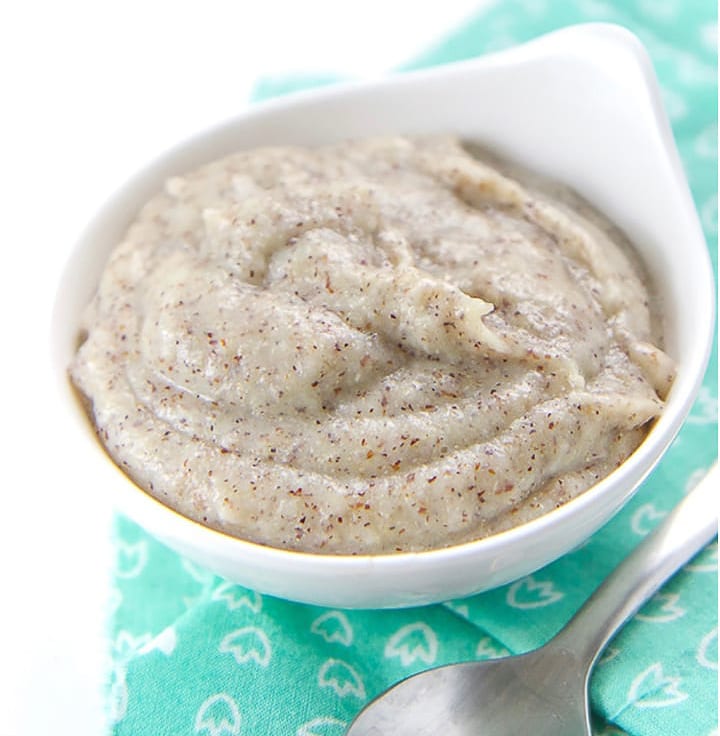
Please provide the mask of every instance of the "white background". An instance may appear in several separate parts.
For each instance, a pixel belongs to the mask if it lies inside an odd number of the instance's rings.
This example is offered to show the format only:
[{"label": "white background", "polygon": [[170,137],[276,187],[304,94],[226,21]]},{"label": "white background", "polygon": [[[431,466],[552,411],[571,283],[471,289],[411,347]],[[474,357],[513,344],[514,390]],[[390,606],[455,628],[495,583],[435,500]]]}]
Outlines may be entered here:
[{"label": "white background", "polygon": [[110,508],[100,489],[92,495],[73,486],[73,469],[64,457],[63,419],[54,403],[49,368],[49,319],[58,276],[81,228],[105,198],[148,159],[201,128],[241,111],[255,79],[262,76],[324,71],[360,78],[379,76],[439,39],[487,0],[446,0],[430,3],[397,0],[319,1],[286,0],[179,2],[126,0],[122,2],[18,2],[0,11],[0,233],[0,306],[2,357],[0,531],[0,736],[80,736],[103,733],[100,692],[105,654],[103,605],[112,558],[109,533]]}]

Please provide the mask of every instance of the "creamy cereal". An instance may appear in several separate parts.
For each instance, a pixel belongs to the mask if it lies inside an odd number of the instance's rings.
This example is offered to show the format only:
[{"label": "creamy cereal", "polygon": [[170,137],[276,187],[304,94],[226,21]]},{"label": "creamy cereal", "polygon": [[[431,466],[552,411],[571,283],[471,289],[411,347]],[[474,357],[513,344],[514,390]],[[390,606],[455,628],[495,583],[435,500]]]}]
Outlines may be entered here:
[{"label": "creamy cereal", "polygon": [[569,193],[526,185],[447,138],[409,139],[397,137],[354,141],[317,149],[282,147],[243,151],[172,180],[144,208],[110,258],[82,329],[88,333],[71,368],[72,380],[87,399],[101,440],[117,463],[144,489],[179,512],[236,536],[273,546],[325,553],[377,553],[442,547],[483,537],[552,510],[607,475],[637,447],[662,406],[674,369],[662,350],[648,288],[621,234]]}]

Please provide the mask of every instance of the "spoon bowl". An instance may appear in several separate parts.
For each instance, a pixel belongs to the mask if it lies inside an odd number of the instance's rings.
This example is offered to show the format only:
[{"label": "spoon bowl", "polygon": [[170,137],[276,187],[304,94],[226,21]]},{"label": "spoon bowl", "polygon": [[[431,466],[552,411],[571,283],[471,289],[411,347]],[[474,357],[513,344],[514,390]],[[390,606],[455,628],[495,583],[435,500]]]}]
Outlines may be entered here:
[{"label": "spoon bowl", "polygon": [[446,736],[519,736],[531,722],[533,736],[579,736],[590,733],[586,699],[587,684],[581,673],[581,664],[570,651],[547,647],[527,654],[495,660],[454,664],[427,671],[404,681],[373,702],[352,725],[346,736],[420,736],[442,734]]}]

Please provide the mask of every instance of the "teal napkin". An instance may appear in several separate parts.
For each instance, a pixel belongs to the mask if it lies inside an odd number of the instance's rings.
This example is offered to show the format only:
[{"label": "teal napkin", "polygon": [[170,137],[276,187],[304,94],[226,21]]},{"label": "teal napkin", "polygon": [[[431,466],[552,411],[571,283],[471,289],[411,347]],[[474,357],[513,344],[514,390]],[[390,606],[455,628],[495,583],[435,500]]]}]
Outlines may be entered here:
[{"label": "teal napkin", "polygon": [[[124,517],[116,518],[116,565],[111,600],[112,663],[107,690],[108,716],[115,734],[128,736],[198,734],[202,736],[339,736],[363,704],[399,679],[428,667],[459,660],[483,659],[537,647],[559,630],[598,584],[659,521],[713,462],[717,449],[717,342],[704,385],[687,423],[662,462],[628,506],[583,547],[534,574],[502,588],[466,599],[416,609],[388,611],[339,611],[285,602],[236,586],[168,550]],[[651,53],[717,272],[717,95],[716,6],[708,0],[574,0],[504,0],[472,19],[465,27],[405,68],[415,68],[482,54],[576,22],[599,20],[623,24],[639,35]],[[631,734],[638,736],[717,736],[717,543],[706,549],[657,594],[611,644],[596,669],[590,686],[596,735]],[[259,86],[258,97],[297,88],[292,80]]]}]

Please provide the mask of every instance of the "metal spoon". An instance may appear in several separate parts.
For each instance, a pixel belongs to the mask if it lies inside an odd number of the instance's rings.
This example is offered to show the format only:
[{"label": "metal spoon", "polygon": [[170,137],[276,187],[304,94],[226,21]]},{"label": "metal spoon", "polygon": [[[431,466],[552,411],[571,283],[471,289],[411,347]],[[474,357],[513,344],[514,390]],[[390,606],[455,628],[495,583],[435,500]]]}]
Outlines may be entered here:
[{"label": "metal spoon", "polygon": [[591,736],[587,685],[593,665],[614,634],[670,576],[686,563],[717,535],[717,501],[718,473],[717,464],[665,519],[663,523],[634,550],[596,591],[563,630],[546,645],[529,653],[494,660],[447,665],[412,676],[391,688],[367,705],[349,727],[346,736],[515,736],[531,731],[534,736]]}]

